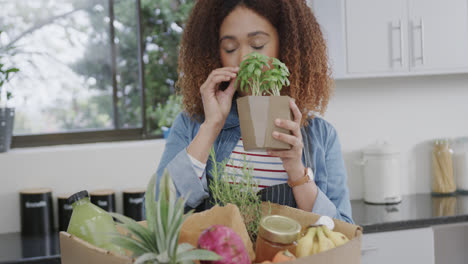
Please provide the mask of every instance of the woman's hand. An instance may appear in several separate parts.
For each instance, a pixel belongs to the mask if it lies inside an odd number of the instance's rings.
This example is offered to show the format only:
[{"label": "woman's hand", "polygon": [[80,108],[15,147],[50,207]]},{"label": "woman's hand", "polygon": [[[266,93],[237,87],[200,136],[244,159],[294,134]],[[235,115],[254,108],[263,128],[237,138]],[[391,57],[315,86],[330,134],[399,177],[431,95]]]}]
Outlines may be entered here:
[{"label": "woman's hand", "polygon": [[291,131],[292,135],[277,132],[273,132],[273,137],[278,140],[282,141],[291,145],[293,147],[289,150],[268,150],[268,154],[274,156],[280,157],[283,163],[284,168],[288,174],[288,176],[291,181],[295,181],[300,178],[304,176],[305,168],[302,162],[303,143],[302,136],[300,128],[301,124],[302,115],[299,109],[293,100],[290,101],[290,107],[293,113],[294,117],[293,121],[290,120],[276,119],[274,124],[278,127],[286,129]]},{"label": "woman's hand", "polygon": [[[221,129],[230,111],[234,93],[236,89],[234,85],[239,69],[239,67],[224,67],[212,71],[205,82],[200,88],[203,103],[205,118],[205,123],[214,128]],[[223,91],[218,89],[221,82],[228,82],[229,81],[230,83],[227,89]]]}]

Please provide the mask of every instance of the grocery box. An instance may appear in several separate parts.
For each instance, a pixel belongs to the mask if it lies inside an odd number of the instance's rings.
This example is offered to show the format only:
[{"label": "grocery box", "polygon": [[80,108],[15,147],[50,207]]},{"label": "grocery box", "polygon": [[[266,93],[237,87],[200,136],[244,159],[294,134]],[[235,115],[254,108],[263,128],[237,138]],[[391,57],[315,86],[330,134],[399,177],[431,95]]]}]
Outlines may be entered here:
[{"label": "grocery box", "polygon": [[[241,221],[240,214],[237,207],[233,205],[229,205],[222,207],[216,206],[209,210],[191,215],[184,223],[180,235],[180,242],[186,242],[196,246],[196,242],[199,236],[204,229],[214,224],[222,224],[230,227],[240,235],[246,246],[249,250],[249,255],[253,260],[254,256],[252,242],[248,239],[248,235],[244,225],[238,222]],[[60,238],[61,260],[62,264],[76,264],[80,263],[93,264],[116,264],[133,263],[133,259],[127,256],[122,256],[114,253],[94,246],[66,232],[60,232]],[[318,264],[340,264],[344,263],[351,264],[360,264],[362,228],[339,220],[334,219],[335,225],[335,230],[340,232],[347,236],[350,240],[348,243],[330,250],[307,257],[284,263],[299,264],[311,263]],[[276,204],[264,203],[263,208],[264,214],[277,214],[287,216],[296,220],[304,227],[316,222],[320,216],[318,215],[293,208]],[[119,232],[125,232],[125,230],[119,229]],[[142,225],[147,224],[144,222],[140,222]]]}]

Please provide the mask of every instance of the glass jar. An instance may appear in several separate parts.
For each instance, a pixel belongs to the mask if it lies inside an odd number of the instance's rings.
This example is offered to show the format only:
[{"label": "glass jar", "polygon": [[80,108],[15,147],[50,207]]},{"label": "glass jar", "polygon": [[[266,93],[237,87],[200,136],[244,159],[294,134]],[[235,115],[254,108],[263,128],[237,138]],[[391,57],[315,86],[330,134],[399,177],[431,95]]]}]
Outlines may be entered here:
[{"label": "glass jar", "polygon": [[454,177],[456,182],[457,190],[461,193],[468,194],[468,137],[463,137],[455,139],[454,150]]},{"label": "glass jar", "polygon": [[443,140],[435,140],[432,153],[432,165],[433,173],[432,190],[433,194],[446,195],[454,194],[456,190],[456,187],[454,179],[453,167],[453,163],[452,159],[453,151],[450,146],[448,138]]},{"label": "glass jar", "polygon": [[270,215],[262,218],[259,225],[259,229],[256,244],[256,262],[262,262],[267,260],[271,261],[277,252],[284,250],[287,250],[292,253],[295,254],[297,242],[301,231],[301,226],[297,221],[287,217],[278,215]]}]

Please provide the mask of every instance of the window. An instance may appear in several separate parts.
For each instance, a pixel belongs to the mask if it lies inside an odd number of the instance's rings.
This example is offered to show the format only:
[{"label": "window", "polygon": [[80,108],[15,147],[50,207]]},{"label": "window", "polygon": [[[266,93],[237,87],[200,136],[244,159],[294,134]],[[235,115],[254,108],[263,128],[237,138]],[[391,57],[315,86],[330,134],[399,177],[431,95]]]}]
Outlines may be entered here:
[{"label": "window", "polygon": [[0,0],[0,30],[5,31],[0,40],[0,47],[4,50],[11,47],[9,61],[21,70],[9,83],[8,88],[13,95],[12,101],[16,110],[13,146],[20,146],[127,139],[134,139],[161,135],[160,127],[166,117],[160,107],[175,100],[167,100],[174,91],[174,86],[177,79],[177,68],[178,46],[184,23],[193,5],[193,1],[145,0]]}]

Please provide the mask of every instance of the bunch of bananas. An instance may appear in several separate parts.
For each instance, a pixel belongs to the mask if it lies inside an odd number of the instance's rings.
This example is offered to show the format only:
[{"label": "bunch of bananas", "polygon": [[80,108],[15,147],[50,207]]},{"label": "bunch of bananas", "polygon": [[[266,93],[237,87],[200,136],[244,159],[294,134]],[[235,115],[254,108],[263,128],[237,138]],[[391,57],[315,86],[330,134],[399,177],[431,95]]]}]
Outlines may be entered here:
[{"label": "bunch of bananas", "polygon": [[339,232],[332,231],[325,225],[321,225],[319,226],[312,226],[307,229],[306,235],[299,239],[296,249],[296,257],[302,257],[309,256],[317,253],[331,249],[346,243],[350,240],[343,234]]}]

